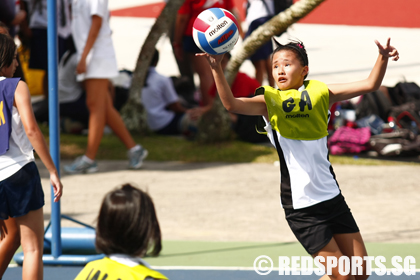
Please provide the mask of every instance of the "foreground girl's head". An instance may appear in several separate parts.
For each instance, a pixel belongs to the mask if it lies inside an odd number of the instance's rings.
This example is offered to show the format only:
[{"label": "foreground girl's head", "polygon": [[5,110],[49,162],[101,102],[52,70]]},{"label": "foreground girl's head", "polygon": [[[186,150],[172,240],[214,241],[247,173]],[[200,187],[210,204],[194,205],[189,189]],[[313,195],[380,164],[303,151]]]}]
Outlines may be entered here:
[{"label": "foreground girl's head", "polygon": [[14,73],[17,66],[16,55],[18,54],[16,53],[17,49],[16,46],[12,38],[8,35],[4,34],[0,34],[0,76],[11,77],[12,77]]},{"label": "foreground girl's head", "polygon": [[161,234],[159,224],[157,219],[153,202],[151,198],[147,193],[128,184],[125,184],[120,188],[106,194],[102,203],[98,219],[96,238],[96,246],[99,251],[107,255],[114,254],[126,254],[132,256],[143,256],[151,249],[150,255],[158,255],[161,250]]},{"label": "foreground girl's head", "polygon": [[9,29],[4,23],[0,21],[0,34],[4,34],[9,35]]},{"label": "foreground girl's head", "polygon": [[274,40],[277,46],[273,52],[272,57],[272,74],[280,90],[294,89],[298,89],[302,85],[304,80],[307,76],[309,71],[308,64],[308,59],[306,51],[304,46],[302,42],[298,42],[292,41],[285,45],[280,44]]}]

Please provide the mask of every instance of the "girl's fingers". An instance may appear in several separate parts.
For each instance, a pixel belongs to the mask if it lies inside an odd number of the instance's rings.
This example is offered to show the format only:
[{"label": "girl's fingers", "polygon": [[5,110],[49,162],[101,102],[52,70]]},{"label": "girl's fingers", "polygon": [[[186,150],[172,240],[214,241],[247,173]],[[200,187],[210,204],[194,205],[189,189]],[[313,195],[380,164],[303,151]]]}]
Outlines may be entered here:
[{"label": "girl's fingers", "polygon": [[376,45],[377,45],[380,50],[383,50],[384,48],[378,40],[375,40]]},{"label": "girl's fingers", "polygon": [[59,187],[58,189],[55,185],[54,190],[55,190],[54,193],[54,202],[58,202],[60,199],[62,195],[62,190],[61,192]]}]

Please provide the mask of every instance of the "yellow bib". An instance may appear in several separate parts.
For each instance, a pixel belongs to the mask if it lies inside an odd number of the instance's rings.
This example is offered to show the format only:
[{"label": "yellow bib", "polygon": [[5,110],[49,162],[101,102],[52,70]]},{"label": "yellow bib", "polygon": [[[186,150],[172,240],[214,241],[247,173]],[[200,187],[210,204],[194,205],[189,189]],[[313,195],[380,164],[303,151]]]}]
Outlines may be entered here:
[{"label": "yellow bib", "polygon": [[328,135],[327,129],[328,125],[329,95],[328,87],[324,83],[314,80],[304,81],[304,89],[300,90],[293,89],[281,91],[268,86],[261,87],[256,90],[256,95],[263,94],[266,102],[269,118],[272,129],[279,131],[280,135],[286,138],[297,140],[315,140],[320,139]]},{"label": "yellow bib", "polygon": [[151,277],[155,279],[168,279],[164,275],[145,266],[141,265],[130,267],[105,257],[105,258],[88,263],[75,279],[76,280],[98,280],[102,279],[111,280],[143,280],[147,277]]}]

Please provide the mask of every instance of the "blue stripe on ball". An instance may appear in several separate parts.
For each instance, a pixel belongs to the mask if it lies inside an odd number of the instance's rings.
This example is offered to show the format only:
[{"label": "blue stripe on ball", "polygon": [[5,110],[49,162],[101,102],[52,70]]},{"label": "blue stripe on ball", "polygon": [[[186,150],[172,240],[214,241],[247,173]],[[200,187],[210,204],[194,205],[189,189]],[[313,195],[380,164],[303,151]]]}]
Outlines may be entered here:
[{"label": "blue stripe on ball", "polygon": [[211,11],[211,12],[219,19],[225,16],[224,12],[219,8],[211,8],[207,10]]},{"label": "blue stripe on ball", "polygon": [[[213,40],[211,40],[210,45],[212,48],[216,48],[220,47],[229,42],[230,42],[230,40],[235,34],[236,31],[237,33],[237,28],[235,24],[231,24],[231,25],[224,33]],[[228,34],[231,32],[230,36],[223,41],[219,43],[219,40],[224,36]]]},{"label": "blue stripe on ball", "polygon": [[197,32],[197,37],[200,45],[203,50],[207,53],[215,55],[217,54],[211,47],[207,41],[206,36],[203,34],[205,33]]}]

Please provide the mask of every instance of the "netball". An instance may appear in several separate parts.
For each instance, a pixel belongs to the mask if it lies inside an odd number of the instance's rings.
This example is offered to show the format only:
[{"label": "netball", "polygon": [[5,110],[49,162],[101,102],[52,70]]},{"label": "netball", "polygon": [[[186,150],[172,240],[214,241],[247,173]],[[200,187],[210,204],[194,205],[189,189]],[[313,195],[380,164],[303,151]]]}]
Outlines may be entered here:
[{"label": "netball", "polygon": [[226,53],[233,49],[239,37],[238,24],[236,19],[232,13],[224,9],[218,8],[211,8],[200,13],[196,19],[193,26],[193,38],[197,46],[203,51],[209,54],[213,54],[213,55]]}]

